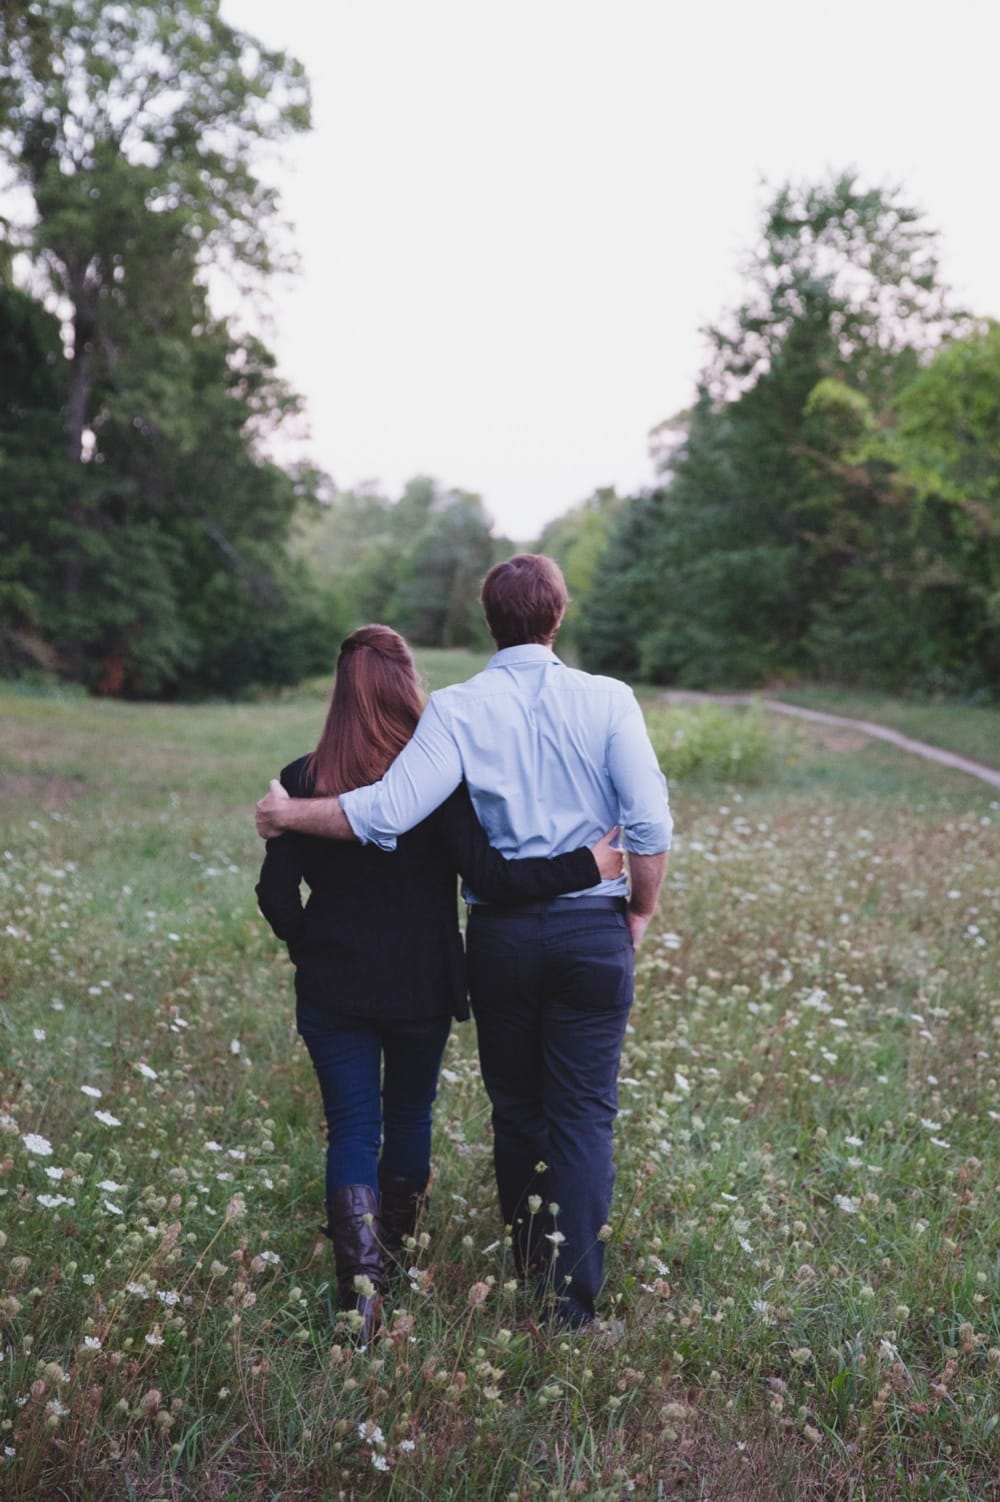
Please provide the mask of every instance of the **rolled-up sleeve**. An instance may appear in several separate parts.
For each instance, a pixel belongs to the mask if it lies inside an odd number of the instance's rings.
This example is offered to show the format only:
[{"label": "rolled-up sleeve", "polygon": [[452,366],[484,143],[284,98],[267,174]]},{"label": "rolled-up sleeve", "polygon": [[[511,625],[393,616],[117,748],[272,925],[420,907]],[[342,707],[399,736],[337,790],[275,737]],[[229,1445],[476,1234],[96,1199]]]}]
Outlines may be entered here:
[{"label": "rolled-up sleeve", "polygon": [[671,849],[673,823],[666,780],[660,768],[647,731],[641,710],[633,695],[629,691],[612,725],[608,745],[608,770],[618,796],[624,849],[636,854],[655,854]]},{"label": "rolled-up sleeve", "polygon": [[462,781],[463,771],[459,750],[439,707],[432,696],[418,724],[415,734],[379,782],[340,795],[340,805],[358,839],[386,850],[394,850],[398,836],[413,828],[442,803]]}]

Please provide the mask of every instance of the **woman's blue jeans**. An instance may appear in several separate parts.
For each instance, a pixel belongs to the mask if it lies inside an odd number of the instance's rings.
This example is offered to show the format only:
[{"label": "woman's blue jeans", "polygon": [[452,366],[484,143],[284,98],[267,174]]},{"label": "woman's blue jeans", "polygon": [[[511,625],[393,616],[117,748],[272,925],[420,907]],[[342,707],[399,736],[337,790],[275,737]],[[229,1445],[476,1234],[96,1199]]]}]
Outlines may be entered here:
[{"label": "woman's blue jeans", "polygon": [[450,1029],[450,1019],[399,1024],[337,1019],[322,1008],[298,1001],[297,1026],[309,1052],[319,1082],[327,1125],[326,1198],[345,1186],[365,1184],[378,1191],[379,1175],[400,1177],[422,1187],[430,1172],[432,1113],[441,1062]]}]

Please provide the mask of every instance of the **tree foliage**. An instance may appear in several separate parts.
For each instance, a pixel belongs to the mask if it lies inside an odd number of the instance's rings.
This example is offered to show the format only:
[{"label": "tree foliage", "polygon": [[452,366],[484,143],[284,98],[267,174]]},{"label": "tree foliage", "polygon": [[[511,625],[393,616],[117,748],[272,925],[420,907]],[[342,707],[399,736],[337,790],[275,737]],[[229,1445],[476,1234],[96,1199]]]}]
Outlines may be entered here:
[{"label": "tree foliage", "polygon": [[538,541],[538,550],[556,559],[564,572],[570,596],[565,621],[560,633],[560,641],[565,646],[576,647],[582,604],[592,593],[613,526],[621,511],[623,502],[613,487],[599,488],[584,502],[547,524]]},{"label": "tree foliage", "polygon": [[335,493],[306,524],[296,549],[318,580],[324,580],[337,597],[345,631],[370,620],[384,620],[420,644],[442,647],[482,647],[488,640],[478,601],[481,578],[510,545],[493,537],[491,520],[479,496],[460,490],[446,489],[427,476],[411,479],[396,502],[370,489]]},{"label": "tree foliage", "polygon": [[29,259],[31,294],[11,293],[0,307],[0,343],[17,351],[13,368],[34,372],[0,410],[0,459],[7,482],[2,526],[20,586],[0,596],[8,633],[40,630],[66,673],[104,691],[151,693],[235,689],[257,678],[298,677],[316,632],[315,612],[295,602],[302,582],[288,566],[283,549],[296,506],[315,489],[311,475],[285,473],[263,456],[261,443],[298,405],[264,346],[213,317],[205,288],[208,267],[264,277],[281,257],[276,195],[255,169],[260,147],[309,125],[309,91],[301,65],[225,23],[217,0],[123,1],[37,0],[29,6],[6,6],[0,21],[0,156],[33,204],[31,221],[7,229],[7,243]]},{"label": "tree foliage", "polygon": [[938,272],[934,236],[896,189],[867,189],[843,175],[823,186],[781,187],[765,210],[760,243],[749,261],[746,299],[709,331],[710,357],[680,445],[665,453],[660,487],[627,502],[611,533],[580,627],[581,650],[592,667],[697,685],[744,683],[804,674],[967,690],[995,686],[996,499],[989,496],[997,453],[990,394],[996,359],[993,333],[976,333],[970,319],[949,310]]}]

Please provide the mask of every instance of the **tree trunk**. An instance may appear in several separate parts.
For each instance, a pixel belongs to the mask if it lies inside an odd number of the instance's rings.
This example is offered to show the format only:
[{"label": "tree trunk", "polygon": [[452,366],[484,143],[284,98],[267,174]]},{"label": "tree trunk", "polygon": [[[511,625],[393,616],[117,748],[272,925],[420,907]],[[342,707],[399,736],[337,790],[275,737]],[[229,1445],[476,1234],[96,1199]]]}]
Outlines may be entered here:
[{"label": "tree trunk", "polygon": [[[65,423],[66,456],[76,469],[76,481],[68,498],[68,510],[72,536],[83,538],[88,523],[83,480],[83,437],[86,429],[93,378],[93,320],[85,308],[85,289],[73,287],[72,292],[75,304],[73,354],[70,361]],[[83,590],[85,568],[83,554],[71,544],[62,572],[64,602],[69,606]],[[83,658],[72,635],[64,647],[63,658],[64,673],[75,682],[83,678]]]}]

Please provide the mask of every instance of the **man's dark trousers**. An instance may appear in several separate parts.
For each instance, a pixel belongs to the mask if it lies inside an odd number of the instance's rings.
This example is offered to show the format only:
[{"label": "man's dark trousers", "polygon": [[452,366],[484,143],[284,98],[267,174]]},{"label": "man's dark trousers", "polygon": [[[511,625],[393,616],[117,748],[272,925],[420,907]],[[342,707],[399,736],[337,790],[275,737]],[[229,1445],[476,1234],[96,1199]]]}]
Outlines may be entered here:
[{"label": "man's dark trousers", "polygon": [[[604,1244],[599,1234],[608,1217],[614,1180],[613,1137],[620,1055],[633,991],[633,948],[622,898],[580,898],[506,909],[472,907],[467,937],[470,989],[484,1083],[492,1105],[495,1168],[503,1219],[514,1228],[514,1250],[519,1269],[548,1271],[561,1318],[571,1325],[592,1320],[603,1273]],[[543,1211],[532,1216],[526,1202],[532,1193],[541,1196]],[[559,1206],[553,1219],[547,1212],[551,1202]]]}]

